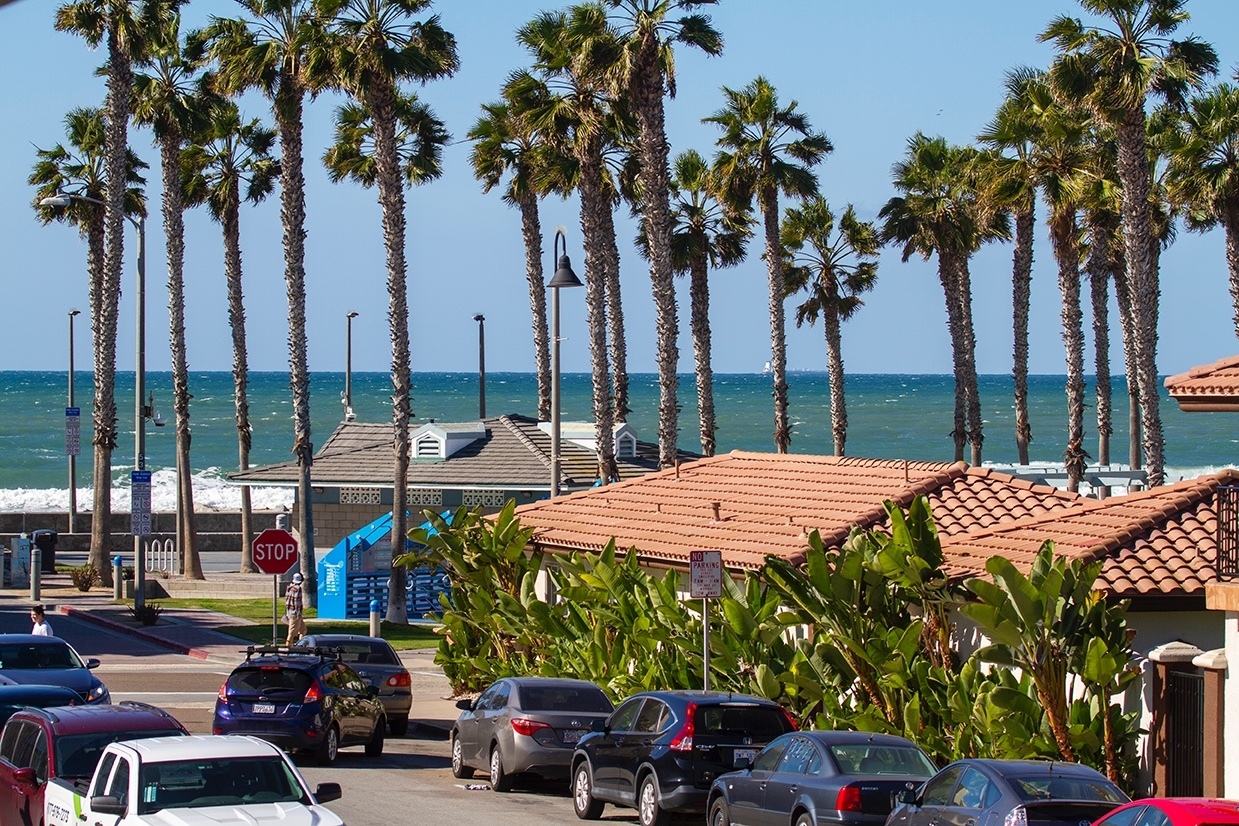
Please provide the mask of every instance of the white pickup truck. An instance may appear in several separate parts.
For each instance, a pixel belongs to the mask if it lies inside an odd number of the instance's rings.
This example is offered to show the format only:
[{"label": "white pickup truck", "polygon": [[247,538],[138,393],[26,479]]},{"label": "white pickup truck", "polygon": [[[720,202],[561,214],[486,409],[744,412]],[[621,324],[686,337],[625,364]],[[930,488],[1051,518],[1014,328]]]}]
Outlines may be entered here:
[{"label": "white pickup truck", "polygon": [[320,804],[341,797],[339,783],[321,783],[312,795],[290,758],[276,746],[253,737],[232,735],[153,738],[114,743],[104,750],[89,784],[74,784],[54,778],[48,785],[45,800],[45,826],[170,826],[279,824],[283,826],[345,826],[340,818]]}]

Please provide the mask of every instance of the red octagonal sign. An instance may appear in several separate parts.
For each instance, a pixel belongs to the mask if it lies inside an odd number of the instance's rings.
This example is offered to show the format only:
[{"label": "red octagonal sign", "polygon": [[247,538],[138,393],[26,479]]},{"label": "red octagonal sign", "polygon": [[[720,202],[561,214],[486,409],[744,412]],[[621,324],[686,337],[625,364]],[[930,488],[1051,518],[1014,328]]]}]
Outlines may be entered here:
[{"label": "red octagonal sign", "polygon": [[254,563],[262,572],[273,575],[281,575],[287,573],[298,560],[298,542],[288,531],[280,529],[266,529],[255,538],[252,545]]}]

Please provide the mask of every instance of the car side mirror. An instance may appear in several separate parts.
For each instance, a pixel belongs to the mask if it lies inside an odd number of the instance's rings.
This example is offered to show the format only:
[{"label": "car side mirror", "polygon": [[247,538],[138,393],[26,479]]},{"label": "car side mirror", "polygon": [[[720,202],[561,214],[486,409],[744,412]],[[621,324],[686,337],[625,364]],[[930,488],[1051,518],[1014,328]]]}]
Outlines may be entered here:
[{"label": "car side mirror", "polygon": [[340,784],[336,782],[325,782],[320,784],[316,787],[315,794],[315,800],[320,804],[340,799],[342,796],[342,792]]},{"label": "car side mirror", "polygon": [[92,670],[100,666],[101,662],[98,658],[88,658],[85,662],[85,668]]},{"label": "car side mirror", "polygon": [[379,691],[378,687],[371,685],[367,685],[364,690],[364,695],[368,698],[372,699],[379,696]]},{"label": "car side mirror", "polygon": [[593,719],[590,724],[590,732],[607,732],[607,722],[603,719]]},{"label": "car side mirror", "polygon": [[913,789],[905,789],[898,794],[896,799],[898,803],[915,807],[920,807],[920,802],[917,791]]},{"label": "car side mirror", "polygon": [[35,769],[31,767],[22,767],[16,769],[13,773],[13,778],[15,782],[33,785],[37,783],[37,777]]},{"label": "car side mirror", "polygon": [[97,796],[90,798],[90,807],[93,813],[98,814],[124,816],[127,812],[127,806],[123,803],[113,796]]},{"label": "car side mirror", "polygon": [[748,770],[752,768],[753,762],[751,758],[747,757],[740,757],[735,759],[733,765],[736,770]]},{"label": "car side mirror", "polygon": [[466,711],[471,711],[474,707],[474,701],[469,699],[463,699],[456,702],[456,707],[461,710]]}]

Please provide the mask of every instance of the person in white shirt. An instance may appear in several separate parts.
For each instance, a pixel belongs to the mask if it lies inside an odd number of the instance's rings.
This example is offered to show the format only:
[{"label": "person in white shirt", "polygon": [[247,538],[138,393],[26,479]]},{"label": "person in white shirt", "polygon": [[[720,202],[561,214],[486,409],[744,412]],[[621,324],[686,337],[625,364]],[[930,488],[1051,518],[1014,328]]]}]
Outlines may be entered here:
[{"label": "person in white shirt", "polygon": [[30,616],[33,623],[33,627],[31,633],[38,636],[54,636],[53,632],[50,625],[45,618],[45,611],[43,605],[36,605],[31,610]]}]

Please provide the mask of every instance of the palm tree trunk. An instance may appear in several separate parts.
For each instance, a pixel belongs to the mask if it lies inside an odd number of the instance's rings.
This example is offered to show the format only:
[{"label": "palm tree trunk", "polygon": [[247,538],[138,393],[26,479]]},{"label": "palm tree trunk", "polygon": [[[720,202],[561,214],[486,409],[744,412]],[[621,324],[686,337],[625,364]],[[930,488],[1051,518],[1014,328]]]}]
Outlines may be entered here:
[{"label": "palm tree trunk", "polygon": [[[394,480],[391,540],[393,559],[404,555],[407,533],[407,480],[409,464],[409,425],[411,414],[410,350],[408,324],[407,278],[405,252],[405,203],[395,130],[395,89],[385,76],[378,75],[365,96],[374,126],[376,167],[388,271],[389,314],[392,346]],[[404,567],[394,565],[390,579],[386,616],[388,622],[407,625],[406,572]]]},{"label": "palm tree trunk", "polygon": [[1019,465],[1029,465],[1029,446],[1032,436],[1028,407],[1028,388],[1029,324],[1035,218],[1034,200],[1030,199],[1027,207],[1016,214],[1016,236],[1013,260],[1013,323],[1014,341],[1013,370],[1017,452]]},{"label": "palm tree trunk", "polygon": [[1125,372],[1129,406],[1128,414],[1129,450],[1129,464],[1132,469],[1142,468],[1140,398],[1138,388],[1136,344],[1130,294],[1127,282],[1127,272],[1121,248],[1113,250],[1115,260],[1111,266],[1111,274],[1114,280],[1125,359]]},{"label": "palm tree trunk", "polygon": [[778,453],[789,453],[791,437],[788,409],[788,385],[786,377],[786,344],[784,302],[785,287],[781,247],[779,239],[779,217],[777,193],[773,186],[763,186],[760,193],[765,235],[765,256],[768,268],[769,290],[769,306],[771,341],[771,368],[773,383],[774,409],[774,442]]},{"label": "palm tree trunk", "polygon": [[172,130],[160,140],[163,193],[162,202],[168,269],[169,329],[173,379],[173,403],[175,415],[178,519],[177,532],[178,546],[182,556],[182,573],[186,578],[199,580],[204,579],[197,543],[192,482],[190,411],[184,311],[184,210],[180,175],[181,137],[178,130]]},{"label": "palm tree trunk", "polygon": [[844,367],[841,352],[841,324],[838,314],[831,308],[837,306],[837,295],[831,307],[826,307],[823,316],[823,327],[826,343],[831,405],[831,424],[835,456],[844,456],[847,430],[847,418],[844,387]]},{"label": "palm tree trunk", "polygon": [[961,257],[958,263],[959,267],[956,284],[958,298],[960,305],[960,323],[964,340],[963,352],[967,425],[967,436],[971,449],[971,464],[979,468],[982,463],[983,424],[978,379],[976,369],[976,341],[972,310],[969,263],[967,257]]},{"label": "palm tree trunk", "polygon": [[[94,348],[94,376],[95,412],[98,408],[100,378],[99,361],[101,334],[103,325],[102,312],[105,275],[105,210],[102,206],[90,205],[93,212],[89,221],[87,233],[87,263],[90,318]],[[101,486],[107,489],[109,505],[106,516],[110,522],[110,458],[107,464],[107,470],[101,474],[98,442],[95,438],[92,453],[95,492],[100,486],[98,479],[109,480]],[[99,518],[97,509],[92,515],[91,525],[92,551],[95,538],[95,524]],[[94,421],[96,437],[98,433],[98,418]],[[93,552],[90,556],[90,564],[94,565]],[[115,350],[115,336],[113,336],[113,354]],[[98,508],[98,500],[96,496],[94,508]],[[108,564],[108,573],[110,578],[111,568]]]},{"label": "palm tree trunk", "polygon": [[1229,278],[1229,286],[1233,307],[1233,322],[1237,338],[1239,335],[1239,200],[1231,200],[1225,206],[1222,223],[1225,232],[1226,254]]},{"label": "palm tree trunk", "polygon": [[954,408],[953,429],[950,435],[954,443],[954,462],[963,461],[967,435],[966,411],[967,403],[966,381],[964,376],[966,356],[964,355],[965,343],[960,316],[959,303],[956,299],[957,287],[957,276],[955,263],[948,255],[945,259],[939,251],[939,279],[944,291],[944,298],[946,306],[948,327],[952,345],[954,381]]},{"label": "palm tree trunk", "polygon": [[[228,205],[221,216],[225,251],[224,259],[229,309],[229,322],[232,337],[235,415],[238,438],[239,471],[248,469],[249,452],[252,446],[248,404],[248,363],[242,278],[242,262],[239,235],[239,187],[235,179],[229,183],[231,190],[226,200]],[[250,487],[244,484],[241,488],[241,573],[257,573],[252,558],[253,526]]]},{"label": "palm tree trunk", "polygon": [[644,222],[650,266],[650,275],[656,312],[657,361],[659,377],[659,462],[664,468],[673,465],[677,454],[678,418],[677,392],[678,388],[678,322],[671,253],[671,223],[669,201],[668,144],[665,127],[663,74],[659,59],[659,43],[655,30],[649,30],[642,39],[634,71],[633,95],[639,128],[639,174],[643,192]]},{"label": "palm tree trunk", "polygon": [[285,274],[289,317],[289,348],[290,382],[293,398],[294,445],[292,451],[299,468],[297,501],[300,538],[300,571],[303,576],[303,598],[308,607],[317,608],[317,585],[312,508],[312,476],[313,450],[310,415],[310,380],[308,366],[305,303],[305,206],[302,139],[302,116],[303,94],[292,78],[285,76],[281,78],[275,107],[281,146],[281,216],[286,268]]},{"label": "palm tree trunk", "polygon": [[608,199],[606,209],[599,215],[602,221],[600,238],[603,244],[607,316],[614,417],[615,422],[625,422],[631,410],[629,404],[629,379],[627,369],[626,334],[620,282],[619,257],[612,205]]},{"label": "palm tree trunk", "polygon": [[1066,390],[1068,414],[1067,445],[1064,455],[1069,491],[1077,492],[1087,464],[1087,456],[1083,448],[1083,415],[1084,393],[1083,365],[1084,359],[1084,337],[1082,321],[1078,234],[1075,209],[1061,208],[1051,221],[1051,239],[1058,266],[1059,285],[1062,296],[1061,321],[1067,368]]},{"label": "palm tree trunk", "polygon": [[[1090,219],[1089,224],[1090,252],[1086,268],[1090,276],[1092,320],[1094,339],[1098,437],[1098,463],[1107,467],[1110,463],[1110,439],[1113,433],[1112,388],[1109,357],[1110,339],[1108,312],[1109,260],[1110,255],[1109,230]],[[1102,498],[1108,495],[1108,488],[1100,491]]]},{"label": "palm tree trunk", "polygon": [[548,422],[551,417],[551,384],[549,339],[544,278],[542,262],[542,238],[537,195],[527,195],[521,199],[522,234],[525,247],[526,271],[529,288],[538,393],[537,414],[539,420]]},{"label": "palm tree trunk", "polygon": [[1142,445],[1150,486],[1162,485],[1164,477],[1164,441],[1159,409],[1160,395],[1156,363],[1159,283],[1151,225],[1149,200],[1150,176],[1144,111],[1142,106],[1131,110],[1118,128],[1118,169],[1122,187],[1122,213],[1127,266],[1136,344],[1138,388],[1142,422]]},{"label": "palm tree trunk", "polygon": [[691,332],[693,337],[701,447],[704,456],[714,456],[716,451],[716,427],[712,386],[711,332],[709,317],[708,257],[702,252],[695,255],[690,267]]},{"label": "palm tree trunk", "polygon": [[601,188],[602,162],[599,139],[594,136],[579,136],[577,150],[581,173],[580,190],[582,234],[586,260],[586,306],[590,340],[596,444],[600,478],[605,483],[618,476],[614,454],[614,433],[609,361],[607,347],[605,261],[604,212],[609,213],[611,207]]}]

